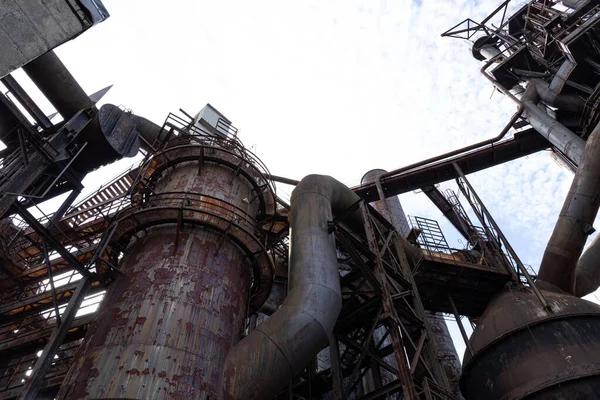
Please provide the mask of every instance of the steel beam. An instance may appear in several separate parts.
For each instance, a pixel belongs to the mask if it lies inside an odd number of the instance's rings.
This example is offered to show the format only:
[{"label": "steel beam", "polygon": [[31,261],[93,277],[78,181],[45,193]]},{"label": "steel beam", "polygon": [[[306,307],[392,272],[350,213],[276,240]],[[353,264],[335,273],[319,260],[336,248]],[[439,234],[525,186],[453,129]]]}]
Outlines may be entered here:
[{"label": "steel beam", "polygon": [[35,400],[39,387],[43,381],[46,372],[53,362],[54,356],[61,346],[66,335],[86,294],[90,282],[87,277],[83,277],[79,283],[63,314],[63,323],[55,329],[53,333],[32,370],[33,371],[23,390],[23,394],[19,399],[26,400]]},{"label": "steel beam", "polygon": [[49,245],[53,248],[81,274],[85,277],[90,275],[89,271],[86,268],[75,256],[65,249],[63,245],[57,240],[54,237],[28,210],[17,201],[14,206],[18,213],[22,216],[26,223],[30,225],[40,236],[44,238]]},{"label": "steel beam", "polygon": [[33,118],[37,122],[39,126],[45,129],[52,127],[52,123],[45,114],[30,97],[12,75],[9,74],[2,78],[1,81],[27,111]]},{"label": "steel beam", "polygon": [[[34,304],[43,300],[53,297],[52,291],[46,291],[30,297],[27,297],[17,302],[8,304],[3,304],[0,308],[0,315],[16,309],[30,305]],[[78,284],[79,283],[73,283],[57,288],[58,293],[62,293],[70,291],[75,290]]]},{"label": "steel beam", "polygon": [[[421,188],[426,185],[430,185],[454,179],[458,176],[452,166],[455,162],[465,174],[473,173],[544,150],[550,147],[550,143],[532,128],[525,131],[516,133],[513,139],[508,140],[451,158],[441,161],[424,165],[406,170],[385,178],[381,182],[386,198]],[[368,202],[379,200],[375,182],[352,188],[356,193]]]},{"label": "steel beam", "polygon": [[399,321],[389,289],[388,281],[380,254],[377,247],[377,242],[369,216],[368,208],[365,203],[360,203],[360,209],[364,222],[365,232],[371,252],[376,254],[375,263],[373,267],[376,276],[381,288],[383,308],[384,314],[387,318],[390,325],[390,335],[394,349],[394,353],[399,371],[399,378],[402,383],[403,392],[405,400],[410,400],[417,399],[417,396],[411,374],[407,364],[407,356],[402,337],[399,330],[398,321]]}]

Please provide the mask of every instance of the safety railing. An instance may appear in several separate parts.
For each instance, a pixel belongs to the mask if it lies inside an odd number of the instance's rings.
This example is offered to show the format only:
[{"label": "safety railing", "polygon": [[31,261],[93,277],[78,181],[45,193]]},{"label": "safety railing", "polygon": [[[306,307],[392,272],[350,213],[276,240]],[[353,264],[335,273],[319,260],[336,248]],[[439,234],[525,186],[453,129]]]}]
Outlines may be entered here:
[{"label": "safety railing", "polygon": [[192,144],[202,145],[210,147],[220,147],[235,154],[242,159],[251,164],[263,175],[262,178],[266,184],[268,184],[273,193],[276,193],[274,184],[267,178],[270,174],[270,172],[264,163],[253,153],[246,148],[237,136],[237,129],[230,124],[225,126],[223,121],[219,132],[223,131],[228,135],[221,135],[213,133],[190,121],[187,121],[171,112],[167,118],[158,137],[164,138],[157,150],[165,146],[169,147],[174,145],[187,143]]}]

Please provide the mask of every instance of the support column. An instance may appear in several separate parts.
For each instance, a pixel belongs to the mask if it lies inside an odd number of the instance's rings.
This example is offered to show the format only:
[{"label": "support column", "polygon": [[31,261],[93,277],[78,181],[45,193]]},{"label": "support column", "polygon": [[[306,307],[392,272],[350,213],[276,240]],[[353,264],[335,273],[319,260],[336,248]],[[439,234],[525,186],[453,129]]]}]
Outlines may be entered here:
[{"label": "support column", "polygon": [[[440,361],[454,393],[458,395],[460,391],[458,384],[460,378],[461,368],[460,360],[447,326],[445,320],[440,316],[426,312],[426,316],[427,322],[431,328],[438,351],[442,356]],[[410,231],[408,220],[404,212],[399,199],[397,196],[386,198],[385,203],[381,200],[370,203],[374,208],[387,219],[391,222],[401,235],[406,236]],[[361,185],[372,183],[376,181],[378,177],[386,173],[386,170],[375,169],[366,173],[361,180]],[[376,331],[374,336],[377,338],[381,336],[380,332]]]}]

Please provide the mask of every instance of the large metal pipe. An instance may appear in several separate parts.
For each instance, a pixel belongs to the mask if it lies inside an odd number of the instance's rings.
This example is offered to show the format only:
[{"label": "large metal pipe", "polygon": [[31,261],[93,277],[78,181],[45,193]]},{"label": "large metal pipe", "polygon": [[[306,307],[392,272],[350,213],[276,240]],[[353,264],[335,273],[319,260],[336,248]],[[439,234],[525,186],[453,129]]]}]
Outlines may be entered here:
[{"label": "large metal pipe", "polygon": [[[551,107],[555,107],[561,110],[572,112],[579,112],[583,111],[585,104],[585,100],[579,96],[572,94],[560,94],[551,89],[551,85],[547,82],[538,78],[533,78],[528,80],[527,89],[539,99]],[[532,102],[537,103],[537,100]]]},{"label": "large metal pipe", "polygon": [[[385,199],[385,204],[381,199],[370,204],[391,223],[402,236],[406,237],[410,231],[410,226],[408,220],[398,197],[399,196],[393,196]],[[387,171],[380,169],[374,169],[367,172],[361,179],[361,185],[364,185],[376,182],[377,179],[387,173]]]},{"label": "large metal pipe", "polygon": [[598,289],[600,286],[600,235],[597,235],[592,242],[587,250],[583,254],[577,263],[575,270],[575,290],[574,294],[578,297],[582,297],[591,293]]},{"label": "large metal pipe", "polygon": [[525,108],[524,116],[533,128],[541,134],[568,158],[578,166],[581,161],[585,145],[585,141],[537,106],[533,101],[524,99],[523,104]]},{"label": "large metal pipe", "polygon": [[227,358],[223,379],[223,399],[271,399],[302,370],[328,342],[341,308],[341,294],[334,236],[328,232],[328,222],[351,206],[360,199],[352,190],[329,176],[310,175],[301,180],[292,193],[291,200],[290,257],[290,291],[280,308],[268,319],[232,348]]},{"label": "large metal pipe", "polygon": [[581,161],[585,145],[585,141],[548,114],[537,105],[540,100],[552,106],[556,106],[560,105],[567,109],[572,109],[576,110],[580,107],[576,101],[572,106],[567,107],[566,104],[572,103],[573,96],[559,95],[549,89],[549,85],[545,82],[538,79],[533,79],[528,82],[527,87],[521,98],[521,101],[525,109],[524,116],[534,129],[535,129],[578,166]]},{"label": "large metal pipe", "polygon": [[588,237],[593,231],[592,225],[598,212],[600,205],[600,124],[589,135],[585,149],[585,153],[577,170],[561,211],[556,225],[544,253],[539,272],[539,279],[554,285],[567,292],[580,295],[589,293],[597,288],[599,283],[597,261],[596,255],[598,251],[595,241],[593,251],[589,252],[577,263]]},{"label": "large metal pipe", "polygon": [[69,71],[58,57],[54,51],[50,51],[25,65],[23,69],[33,82],[61,115],[66,121],[83,109],[94,107],[94,103],[89,97]]},{"label": "large metal pipe", "polygon": [[[496,60],[491,58],[480,70],[484,77],[490,81],[498,90],[515,102],[518,106],[518,113],[522,111],[526,119],[536,131],[537,131],[572,161],[578,165],[581,160],[585,143],[582,139],[555,119],[551,117],[537,106],[540,96],[536,83],[528,86],[521,99],[519,99],[485,70]],[[545,93],[546,100],[552,100],[549,95]]]},{"label": "large metal pipe", "polygon": [[92,119],[78,136],[75,142],[82,143],[87,143],[87,148],[72,166],[73,170],[82,173],[86,173],[124,157],[131,157],[137,154],[139,146],[137,132],[129,114],[125,118],[121,118],[125,113],[116,106],[106,105],[98,112],[93,101],[86,93],[59,58],[54,51],[50,51],[25,65],[23,69],[33,82],[61,115],[66,122],[84,110]]}]

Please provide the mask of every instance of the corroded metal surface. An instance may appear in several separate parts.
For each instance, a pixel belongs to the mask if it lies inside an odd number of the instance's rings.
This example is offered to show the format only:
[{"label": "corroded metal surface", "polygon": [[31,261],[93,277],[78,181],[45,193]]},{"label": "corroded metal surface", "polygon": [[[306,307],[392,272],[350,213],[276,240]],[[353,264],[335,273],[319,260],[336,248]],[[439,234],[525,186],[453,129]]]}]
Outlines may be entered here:
[{"label": "corroded metal surface", "polygon": [[[544,292],[544,296],[553,311],[549,312],[543,308],[535,295],[529,290],[517,290],[513,288],[499,295],[490,305],[480,320],[470,342],[475,356],[465,353],[461,390],[466,399],[497,399],[546,398],[576,399],[597,398],[600,376],[600,306],[568,295]],[[596,393],[591,397],[581,397],[581,393]]]},{"label": "corroded metal surface", "polygon": [[93,102],[79,84],[62,62],[55,52],[51,50],[27,64],[23,68],[24,72],[29,76],[34,83],[48,99],[65,120],[67,120],[74,116],[77,112],[94,106]]},{"label": "corroded metal surface", "polygon": [[80,350],[80,355],[65,382],[62,394],[67,398],[191,398],[204,399],[219,392],[221,383],[221,371],[228,350],[241,336],[247,305],[249,274],[244,272],[244,253],[227,241],[220,243],[218,234],[203,230],[187,230],[179,234],[178,245],[175,251],[175,227],[152,228],[129,249],[121,268],[125,275],[114,284],[106,298],[99,316]]},{"label": "corroded metal surface", "polygon": [[259,218],[274,211],[274,195],[270,186],[264,183],[264,177],[256,167],[228,151],[222,149],[195,145],[170,147],[150,160],[148,180],[157,182],[152,188],[153,194],[143,195],[144,202],[122,214],[116,236],[127,239],[141,228],[167,223],[200,225],[217,231],[236,244],[247,253],[252,265],[252,290],[251,311],[257,311],[269,296],[272,287],[274,271],[273,263],[264,246],[264,232],[259,228],[260,224]]},{"label": "corroded metal surface", "polygon": [[139,139],[138,141],[139,130],[136,123],[137,119],[133,114],[124,111],[115,105],[109,104],[105,104],[99,110],[98,115],[101,131],[105,139],[115,152],[125,157],[132,157],[136,155],[139,149]]},{"label": "corroded metal surface", "polygon": [[188,145],[169,148],[151,159],[146,178],[148,191],[129,209],[122,212],[115,234],[115,243],[127,246],[120,268],[124,275],[111,287],[97,321],[86,339],[66,380],[61,396],[71,399],[88,398],[183,398],[198,399],[215,398],[221,391],[222,371],[229,349],[240,339],[249,307],[249,299],[266,298],[272,284],[273,272],[272,262],[260,240],[260,226],[255,217],[270,207],[264,197],[273,196],[269,188],[254,180],[256,169],[236,155],[220,149],[214,149],[205,156],[202,146]]},{"label": "corroded metal surface", "polygon": [[[245,180],[252,187],[251,196],[246,201],[258,203],[258,216],[269,215],[275,213],[275,198],[272,185],[263,172],[264,168],[260,164],[256,165],[257,159],[249,153],[245,154],[239,148],[229,145],[222,147],[217,146],[212,142],[208,145],[201,140],[195,143],[194,138],[182,137],[169,142],[166,149],[158,153],[149,161],[152,165],[149,172],[154,176],[161,176],[171,167],[189,161],[199,162],[196,165],[197,169],[193,174],[198,175],[204,174],[204,168],[213,165],[217,165],[225,171],[221,181],[212,180],[216,185],[221,187],[220,196],[230,196],[230,190],[229,185],[223,183],[237,179]],[[243,197],[236,200],[244,203]],[[200,191],[204,194],[210,194],[210,192]]]}]

